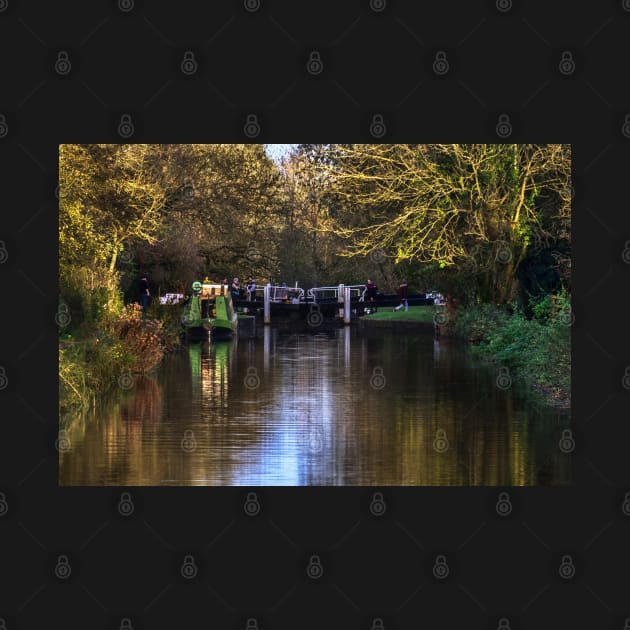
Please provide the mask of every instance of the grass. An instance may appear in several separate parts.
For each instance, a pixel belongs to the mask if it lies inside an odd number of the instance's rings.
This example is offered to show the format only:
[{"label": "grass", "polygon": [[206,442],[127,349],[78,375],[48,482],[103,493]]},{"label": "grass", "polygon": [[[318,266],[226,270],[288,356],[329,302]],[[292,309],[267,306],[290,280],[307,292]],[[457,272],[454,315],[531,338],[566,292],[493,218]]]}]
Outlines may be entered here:
[{"label": "grass", "polygon": [[392,307],[383,307],[379,306],[377,312],[364,315],[368,320],[390,320],[407,321],[430,322],[434,322],[435,308],[433,305],[426,305],[422,306],[409,306],[409,310],[405,312],[403,309],[392,313]]},{"label": "grass", "polygon": [[455,332],[472,343],[474,353],[509,370],[511,375],[526,382],[551,405],[563,408],[570,408],[571,386],[571,330],[572,318],[570,296],[562,292],[557,295],[537,299],[530,304],[533,315],[529,320],[520,308],[514,306],[511,314],[489,304],[470,306],[458,313],[455,325]]}]

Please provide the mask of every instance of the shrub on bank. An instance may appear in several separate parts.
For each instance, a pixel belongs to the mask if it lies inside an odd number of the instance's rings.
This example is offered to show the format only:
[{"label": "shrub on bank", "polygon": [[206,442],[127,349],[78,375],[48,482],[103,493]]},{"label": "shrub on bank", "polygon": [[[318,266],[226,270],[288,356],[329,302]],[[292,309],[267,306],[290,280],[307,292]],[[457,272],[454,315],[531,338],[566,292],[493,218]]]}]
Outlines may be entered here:
[{"label": "shrub on bank", "polygon": [[568,406],[570,399],[570,374],[571,370],[570,333],[571,320],[570,299],[565,293],[547,297],[529,304],[534,317],[528,319],[518,307],[510,314],[491,305],[473,306],[459,312],[455,325],[456,333],[474,343],[474,352],[486,359],[508,367],[513,375],[526,381],[552,403],[561,406]]},{"label": "shrub on bank", "polygon": [[177,345],[178,336],[170,321],[166,328],[161,320],[143,319],[141,309],[134,303],[123,308],[120,315],[111,314],[98,325],[83,325],[78,331],[78,340],[60,342],[59,352],[60,400],[61,409],[87,405],[98,395],[103,393],[130,374],[151,372],[159,365],[166,351],[173,349]]},{"label": "shrub on bank", "polygon": [[491,304],[480,304],[460,309],[456,313],[456,318],[453,327],[455,334],[475,344],[487,339],[489,334],[507,320],[507,315],[496,306]]}]

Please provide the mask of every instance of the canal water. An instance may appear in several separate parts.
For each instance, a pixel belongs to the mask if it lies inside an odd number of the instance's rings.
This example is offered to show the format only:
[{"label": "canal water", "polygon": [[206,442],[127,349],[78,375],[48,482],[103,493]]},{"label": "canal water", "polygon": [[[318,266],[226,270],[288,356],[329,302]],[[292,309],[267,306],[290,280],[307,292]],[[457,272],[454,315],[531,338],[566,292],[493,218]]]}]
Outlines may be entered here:
[{"label": "canal water", "polygon": [[468,346],[451,340],[437,340],[424,331],[357,330],[354,326],[323,331],[286,331],[267,327],[254,339],[215,343],[191,343],[168,357],[156,375],[127,382],[90,414],[62,419],[69,447],[60,453],[60,485],[148,485],[299,486],[303,485],[490,486],[563,485],[570,483],[570,455],[562,452],[558,442],[569,422],[568,414],[533,402],[502,372],[471,357]]}]

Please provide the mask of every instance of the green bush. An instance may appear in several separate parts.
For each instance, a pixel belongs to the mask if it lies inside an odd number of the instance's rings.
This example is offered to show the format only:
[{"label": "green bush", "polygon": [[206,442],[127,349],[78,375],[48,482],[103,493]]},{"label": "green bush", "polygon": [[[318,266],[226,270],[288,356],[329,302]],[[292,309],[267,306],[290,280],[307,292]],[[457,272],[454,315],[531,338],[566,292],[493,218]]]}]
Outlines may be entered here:
[{"label": "green bush", "polygon": [[111,313],[99,323],[84,322],[78,327],[76,336],[61,340],[59,351],[60,397],[60,410],[87,406],[96,397],[114,386],[121,377],[128,378],[130,374],[150,372],[158,366],[167,351],[174,349],[179,340],[179,320],[175,323],[176,312],[173,307],[165,316],[166,322],[153,319],[142,319],[141,308],[133,304],[123,308],[120,315]]},{"label": "green bush", "polygon": [[456,319],[454,325],[454,330],[456,335],[464,338],[472,343],[478,343],[486,339],[491,332],[506,318],[505,314],[496,306],[489,304],[482,304],[460,309],[456,313]]},{"label": "green bush", "polygon": [[552,402],[567,405],[570,397],[571,343],[570,327],[571,321],[570,298],[565,292],[555,295],[549,295],[529,303],[534,316],[528,320],[520,309],[514,308],[512,315],[492,305],[479,305],[458,311],[455,326],[456,333],[475,344],[474,350],[475,354],[509,368],[513,376],[527,382]]}]

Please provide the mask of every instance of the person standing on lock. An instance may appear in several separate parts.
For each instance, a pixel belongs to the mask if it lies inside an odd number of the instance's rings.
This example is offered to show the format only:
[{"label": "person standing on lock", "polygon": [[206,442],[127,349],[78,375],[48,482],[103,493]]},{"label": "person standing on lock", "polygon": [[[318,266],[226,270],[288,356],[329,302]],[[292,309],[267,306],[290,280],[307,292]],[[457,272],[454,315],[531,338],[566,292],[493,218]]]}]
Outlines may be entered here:
[{"label": "person standing on lock", "polygon": [[370,312],[376,312],[377,310],[376,304],[377,290],[377,286],[369,277],[365,286],[366,289],[365,298],[370,304]]},{"label": "person standing on lock", "polygon": [[150,299],[150,294],[148,281],[146,273],[140,277],[138,284],[139,303],[142,308],[143,316],[146,314],[146,310]]},{"label": "person standing on lock", "polygon": [[250,275],[247,281],[246,285],[247,301],[251,301],[255,299],[256,283],[255,279]]},{"label": "person standing on lock", "polygon": [[408,303],[407,299],[408,289],[408,285],[406,280],[403,280],[400,284],[398,288],[397,293],[399,299],[399,303],[397,307],[393,308],[392,311],[395,312],[399,310],[404,306],[406,312],[408,309]]},{"label": "person standing on lock", "polygon": [[241,291],[240,282],[238,278],[239,277],[234,277],[232,283],[231,288],[232,298],[235,299],[240,299],[241,295]]}]

